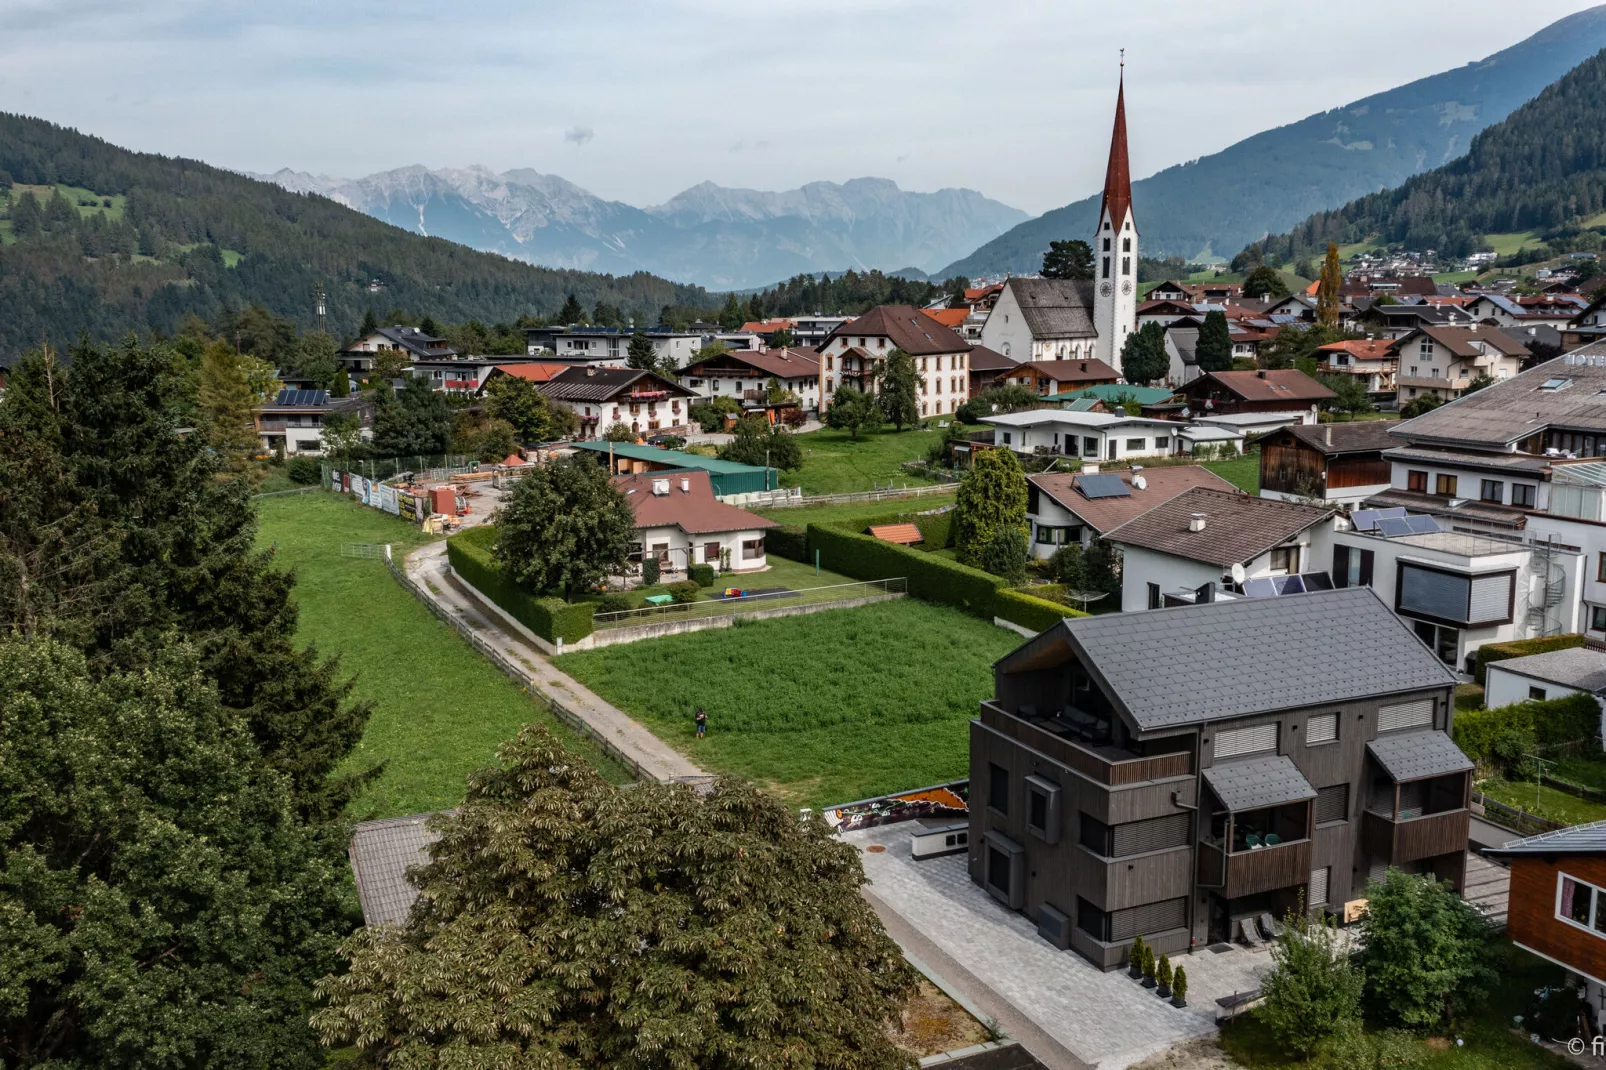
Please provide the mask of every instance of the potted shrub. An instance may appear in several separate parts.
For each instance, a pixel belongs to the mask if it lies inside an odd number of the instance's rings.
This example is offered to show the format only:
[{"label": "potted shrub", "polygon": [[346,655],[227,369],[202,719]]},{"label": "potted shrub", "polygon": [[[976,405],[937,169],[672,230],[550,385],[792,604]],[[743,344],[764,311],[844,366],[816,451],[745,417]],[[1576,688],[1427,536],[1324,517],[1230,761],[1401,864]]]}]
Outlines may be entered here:
[{"label": "potted shrub", "polygon": [[1151,989],[1157,987],[1156,966],[1156,960],[1152,948],[1146,945],[1144,949],[1143,986]]},{"label": "potted shrub", "polygon": [[1143,975],[1144,952],[1146,945],[1140,934],[1134,940],[1129,952],[1129,976],[1135,980],[1141,979]]},{"label": "potted shrub", "polygon": [[1184,967],[1177,967],[1172,986],[1173,991],[1172,1006],[1179,1008],[1186,1007],[1187,977]]},{"label": "potted shrub", "polygon": [[1157,993],[1163,1000],[1171,997],[1171,985],[1173,978],[1173,971],[1168,956],[1162,955],[1155,972],[1157,984]]}]

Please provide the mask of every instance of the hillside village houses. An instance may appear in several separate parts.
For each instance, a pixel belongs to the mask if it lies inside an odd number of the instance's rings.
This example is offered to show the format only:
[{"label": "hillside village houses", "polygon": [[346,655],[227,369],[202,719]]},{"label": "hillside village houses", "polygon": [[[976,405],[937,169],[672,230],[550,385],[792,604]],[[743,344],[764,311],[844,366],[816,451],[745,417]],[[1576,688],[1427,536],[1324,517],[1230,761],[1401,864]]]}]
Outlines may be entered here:
[{"label": "hillside village houses", "polygon": [[456,350],[449,346],[444,338],[429,335],[415,327],[398,325],[389,327],[380,327],[354,340],[339,351],[336,359],[354,378],[363,379],[373,370],[375,355],[385,352],[398,352],[410,361],[416,359],[442,359],[456,356]]},{"label": "hillside village houses", "polygon": [[1192,464],[1124,470],[1111,473],[1080,472],[1076,473],[1048,472],[1028,475],[1027,519],[1030,527],[1030,550],[1034,557],[1045,560],[1066,544],[1087,547],[1122,524],[1192,488],[1201,486],[1226,491],[1234,491],[1233,485],[1210,470]]},{"label": "hillside village houses", "polygon": [[288,457],[321,455],[324,449],[323,433],[326,419],[335,414],[355,414],[358,418],[361,438],[365,441],[372,439],[373,404],[359,396],[335,398],[327,390],[284,388],[270,401],[253,409],[254,424],[264,452]]},{"label": "hillside village houses", "polygon": [[971,347],[963,338],[908,304],[881,306],[836,328],[820,347],[819,398],[822,409],[829,408],[831,398],[840,387],[847,386],[874,394],[879,367],[893,350],[900,349],[914,359],[919,380],[920,415],[933,416],[953,413],[969,396],[968,358]]},{"label": "hillside village houses", "polygon": [[763,533],[778,523],[716,500],[708,471],[684,469],[619,476],[612,481],[631,506],[636,520],[636,541],[630,556],[634,562],[654,557],[664,571],[684,572],[690,564],[712,564],[724,572],[748,572],[767,568]]},{"label": "hillside village houses", "polygon": [[747,350],[731,350],[714,357],[695,359],[681,370],[678,381],[700,398],[730,397],[753,404],[764,404],[770,383],[797,396],[799,409],[814,410],[819,407],[820,362],[814,350],[797,348]]},{"label": "hillside village houses", "polygon": [[1424,394],[1446,400],[1461,396],[1475,381],[1484,376],[1497,381],[1512,378],[1520,371],[1522,359],[1528,356],[1528,348],[1503,332],[1473,323],[1466,326],[1422,326],[1407,332],[1392,343],[1398,358],[1396,382],[1399,405]]},{"label": "hillside village houses", "polygon": [[601,367],[586,365],[572,365],[536,386],[549,399],[572,410],[580,420],[579,439],[595,439],[617,422],[640,435],[684,427],[689,419],[689,406],[695,394],[687,388],[654,372],[626,367]]}]

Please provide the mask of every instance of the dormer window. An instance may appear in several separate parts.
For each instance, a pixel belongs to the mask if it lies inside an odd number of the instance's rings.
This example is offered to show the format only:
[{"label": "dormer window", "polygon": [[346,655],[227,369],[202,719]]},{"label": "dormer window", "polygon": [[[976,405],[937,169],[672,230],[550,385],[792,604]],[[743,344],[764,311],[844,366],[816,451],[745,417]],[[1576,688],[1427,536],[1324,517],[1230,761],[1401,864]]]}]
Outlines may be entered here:
[{"label": "dormer window", "polygon": [[1554,392],[1564,389],[1571,384],[1572,380],[1566,377],[1557,377],[1548,379],[1541,384],[1539,388],[1544,391]]}]

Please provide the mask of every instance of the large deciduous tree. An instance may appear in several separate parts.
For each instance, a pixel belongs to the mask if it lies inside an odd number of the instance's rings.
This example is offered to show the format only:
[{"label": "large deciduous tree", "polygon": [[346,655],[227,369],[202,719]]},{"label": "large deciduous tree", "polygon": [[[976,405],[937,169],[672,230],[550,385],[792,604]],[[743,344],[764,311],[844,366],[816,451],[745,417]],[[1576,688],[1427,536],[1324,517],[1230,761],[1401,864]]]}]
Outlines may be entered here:
[{"label": "large deciduous tree", "polygon": [[1012,451],[1005,447],[976,451],[972,466],[962,478],[957,496],[953,527],[957,556],[961,563],[980,567],[999,530],[1015,529],[1024,535],[1026,526],[1027,485],[1024,474]]},{"label": "large deciduous tree", "polygon": [[906,426],[915,424],[920,419],[918,397],[919,377],[912,357],[900,349],[895,348],[889,353],[880,369],[877,399],[883,419],[900,431]]},{"label": "large deciduous tree", "polygon": [[737,421],[732,441],[720,449],[718,458],[756,466],[767,466],[785,470],[794,470],[802,465],[802,452],[795,437],[782,427],[771,425],[763,415],[754,414]]},{"label": "large deciduous tree", "polygon": [[1121,368],[1123,376],[1130,384],[1145,385],[1164,378],[1169,370],[1169,360],[1165,343],[1165,328],[1158,323],[1151,321],[1129,335],[1123,348],[1121,359]]},{"label": "large deciduous tree", "polygon": [[837,841],[819,818],[805,819],[752,787],[721,779],[705,797],[682,785],[643,784],[628,790],[615,789],[536,726],[502,749],[502,765],[472,775],[467,799],[453,817],[436,819],[441,835],[418,878],[422,893],[406,926],[365,928],[345,945],[351,968],[321,983],[328,1006],[313,1019],[326,1044],[359,1047],[382,1066],[418,1068],[533,1066],[560,1068],[770,1070],[806,1066],[827,1070],[905,1070],[915,1061],[893,1045],[886,1030],[916,981],[859,891],[865,878],[853,848]]},{"label": "large deciduous tree", "polygon": [[1280,272],[1268,265],[1261,265],[1252,270],[1246,279],[1242,290],[1244,297],[1253,299],[1286,297],[1289,293],[1288,287]]},{"label": "large deciduous tree", "polygon": [[1223,311],[1213,310],[1207,313],[1200,328],[1196,344],[1196,365],[1201,372],[1228,371],[1232,366],[1232,346],[1229,327]]},{"label": "large deciduous tree", "polygon": [[1360,963],[1365,972],[1365,993],[1371,1013],[1377,1020],[1419,1029],[1450,1020],[1475,1005],[1490,991],[1496,976],[1488,961],[1491,936],[1487,920],[1445,883],[1390,868],[1382,881],[1370,884],[1367,891],[1368,909],[1361,926],[1362,948]]},{"label": "large deciduous tree", "polygon": [[1340,289],[1343,277],[1336,243],[1329,242],[1322,266],[1318,282],[1316,315],[1318,323],[1326,327],[1336,327],[1339,321],[1340,307]]},{"label": "large deciduous tree", "polygon": [[874,432],[882,426],[882,414],[875,396],[852,387],[844,386],[835,391],[826,414],[826,423],[829,428],[840,430],[849,430],[851,438],[856,439],[860,432]]},{"label": "large deciduous tree", "polygon": [[547,442],[573,436],[578,430],[578,419],[570,408],[552,403],[531,381],[513,375],[499,374],[492,377],[485,387],[487,410],[491,418],[507,422],[525,443]]},{"label": "large deciduous tree", "polygon": [[1093,252],[1088,243],[1082,240],[1050,241],[1050,249],[1043,254],[1041,274],[1046,278],[1057,279],[1091,280],[1094,276]]},{"label": "large deciduous tree", "polygon": [[342,829],[303,823],[290,782],[264,765],[242,716],[220,703],[203,659],[188,645],[154,647],[140,666],[104,674],[75,649],[38,635],[0,642],[0,1060],[7,1066],[90,1070],[157,1067],[319,1068],[324,1062],[309,1023],[315,980],[338,967],[337,944],[348,933]]},{"label": "large deciduous tree", "polygon": [[381,385],[375,395],[376,406],[373,424],[373,448],[379,457],[426,456],[444,454],[449,447],[452,425],[450,408],[444,394],[433,389],[427,380],[419,377],[408,377],[401,391],[393,393],[387,385]]},{"label": "large deciduous tree", "polygon": [[1260,982],[1266,1002],[1258,1014],[1287,1052],[1306,1059],[1332,1034],[1359,1020],[1364,974],[1353,965],[1332,924],[1301,911],[1291,911],[1284,920],[1284,927],[1271,948],[1272,968]]},{"label": "large deciduous tree", "polygon": [[588,456],[535,467],[513,487],[493,521],[499,526],[494,558],[505,575],[538,591],[556,591],[569,598],[594,588],[606,574],[623,572],[635,536],[634,512],[624,496],[613,486],[606,469]]}]

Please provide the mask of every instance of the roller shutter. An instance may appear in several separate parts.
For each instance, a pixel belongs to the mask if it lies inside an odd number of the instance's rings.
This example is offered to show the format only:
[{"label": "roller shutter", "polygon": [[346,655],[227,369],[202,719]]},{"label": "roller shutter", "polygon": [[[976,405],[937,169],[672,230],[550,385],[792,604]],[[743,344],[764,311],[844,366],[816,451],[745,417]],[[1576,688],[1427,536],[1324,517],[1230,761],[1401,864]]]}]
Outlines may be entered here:
[{"label": "roller shutter", "polygon": [[1348,804],[1349,784],[1342,784],[1319,789],[1316,801],[1316,821],[1318,825],[1348,820]]},{"label": "roller shutter", "polygon": [[1187,845],[1190,828],[1190,814],[1183,813],[1115,826],[1113,830],[1113,857],[1123,857]]},{"label": "roller shutter", "polygon": [[1512,591],[1513,577],[1510,573],[1476,577],[1472,580],[1470,607],[1468,617],[1470,623],[1479,623],[1493,621],[1503,621],[1509,618],[1512,612]]},{"label": "roller shutter", "polygon": [[1314,715],[1308,720],[1306,742],[1310,744],[1329,742],[1337,739],[1338,717],[1336,713]]},{"label": "roller shutter", "polygon": [[1186,898],[1178,898],[1116,911],[1111,914],[1111,940],[1117,941],[1141,934],[1152,934],[1183,927],[1186,923]]},{"label": "roller shutter", "polygon": [[1467,620],[1471,579],[1465,576],[1453,575],[1405,564],[1400,567],[1400,580],[1397,601],[1400,612],[1460,622]]},{"label": "roller shutter", "polygon": [[1217,760],[1224,758],[1257,753],[1276,752],[1280,723],[1273,723],[1220,731],[1215,735],[1214,756]]},{"label": "roller shutter", "polygon": [[1329,892],[1330,867],[1312,870],[1309,886],[1308,906],[1314,906],[1324,905],[1328,902]]},{"label": "roller shutter", "polygon": [[1434,721],[1434,702],[1430,697],[1410,702],[1380,707],[1379,711],[1378,732],[1386,732],[1408,728],[1431,727]]}]

